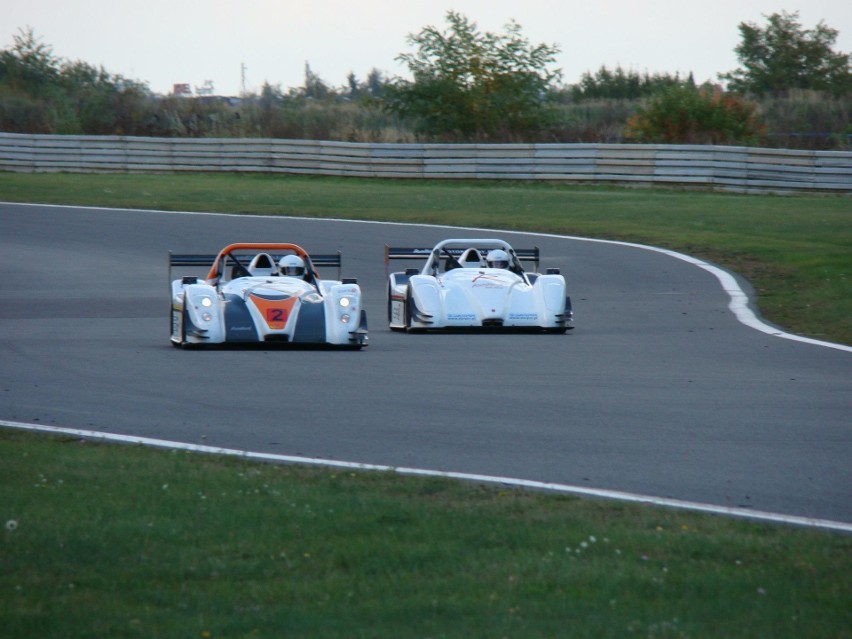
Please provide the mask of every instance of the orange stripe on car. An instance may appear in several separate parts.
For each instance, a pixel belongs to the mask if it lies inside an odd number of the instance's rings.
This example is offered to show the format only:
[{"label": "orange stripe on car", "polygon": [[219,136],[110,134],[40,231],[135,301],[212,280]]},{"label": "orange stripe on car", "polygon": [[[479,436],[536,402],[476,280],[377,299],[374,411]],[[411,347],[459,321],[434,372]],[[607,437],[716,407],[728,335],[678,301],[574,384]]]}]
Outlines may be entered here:
[{"label": "orange stripe on car", "polygon": [[249,296],[255,306],[261,313],[268,326],[272,330],[280,330],[284,328],[295,304],[298,298],[294,297],[283,299],[270,300],[251,294]]}]

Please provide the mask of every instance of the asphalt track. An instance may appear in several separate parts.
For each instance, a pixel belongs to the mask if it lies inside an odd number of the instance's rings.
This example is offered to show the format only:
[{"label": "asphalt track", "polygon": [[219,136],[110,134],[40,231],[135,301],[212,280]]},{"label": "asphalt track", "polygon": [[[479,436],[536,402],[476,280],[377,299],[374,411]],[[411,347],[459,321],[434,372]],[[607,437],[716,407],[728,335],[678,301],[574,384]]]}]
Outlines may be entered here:
[{"label": "asphalt track", "polygon": [[[0,204],[0,421],[53,426],[274,454],[521,479],[852,523],[852,355],[846,350],[785,339],[743,324],[729,309],[730,298],[715,275],[683,260],[638,247],[566,238],[371,223]],[[344,276],[356,276],[364,292],[370,327],[370,347],[360,352],[313,350],[251,350],[181,351],[168,342],[167,252],[212,252],[235,241],[292,241],[317,254],[342,249]],[[389,332],[386,322],[384,244],[429,246],[446,236],[501,236],[517,247],[541,246],[544,267],[561,267],[574,302],[577,329],[565,335],[410,335]]]}]

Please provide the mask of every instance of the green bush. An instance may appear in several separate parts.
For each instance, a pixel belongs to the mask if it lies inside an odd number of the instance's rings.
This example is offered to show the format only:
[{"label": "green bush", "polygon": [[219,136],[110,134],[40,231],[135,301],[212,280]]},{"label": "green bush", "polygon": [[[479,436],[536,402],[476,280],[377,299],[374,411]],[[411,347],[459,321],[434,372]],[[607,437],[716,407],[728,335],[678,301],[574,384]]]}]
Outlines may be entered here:
[{"label": "green bush", "polygon": [[686,86],[674,86],[663,91],[638,108],[636,113],[627,120],[624,137],[642,142],[681,144],[757,144],[765,129],[758,118],[756,105],[737,95],[726,94],[719,90],[697,89]]}]

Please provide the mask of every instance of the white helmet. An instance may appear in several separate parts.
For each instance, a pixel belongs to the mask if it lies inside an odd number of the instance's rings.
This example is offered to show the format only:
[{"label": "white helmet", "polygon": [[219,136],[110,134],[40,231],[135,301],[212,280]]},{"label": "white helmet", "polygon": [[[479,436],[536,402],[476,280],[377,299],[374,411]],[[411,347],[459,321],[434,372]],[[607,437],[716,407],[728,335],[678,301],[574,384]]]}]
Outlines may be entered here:
[{"label": "white helmet", "polygon": [[506,269],[509,267],[509,257],[507,253],[500,249],[494,249],[487,254],[486,261],[488,267]]},{"label": "white helmet", "polygon": [[280,274],[284,276],[289,276],[302,277],[305,273],[305,263],[299,256],[290,254],[280,258],[279,265]]}]

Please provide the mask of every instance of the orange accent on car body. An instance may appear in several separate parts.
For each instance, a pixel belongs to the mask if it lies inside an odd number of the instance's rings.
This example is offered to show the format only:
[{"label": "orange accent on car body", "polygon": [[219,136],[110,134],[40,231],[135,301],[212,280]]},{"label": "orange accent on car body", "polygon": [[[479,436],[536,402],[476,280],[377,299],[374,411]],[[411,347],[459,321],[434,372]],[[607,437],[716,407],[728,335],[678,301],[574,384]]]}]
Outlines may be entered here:
[{"label": "orange accent on car body", "polygon": [[291,314],[297,298],[292,296],[285,299],[270,300],[250,293],[249,296],[255,306],[261,313],[268,326],[272,330],[283,330]]}]

